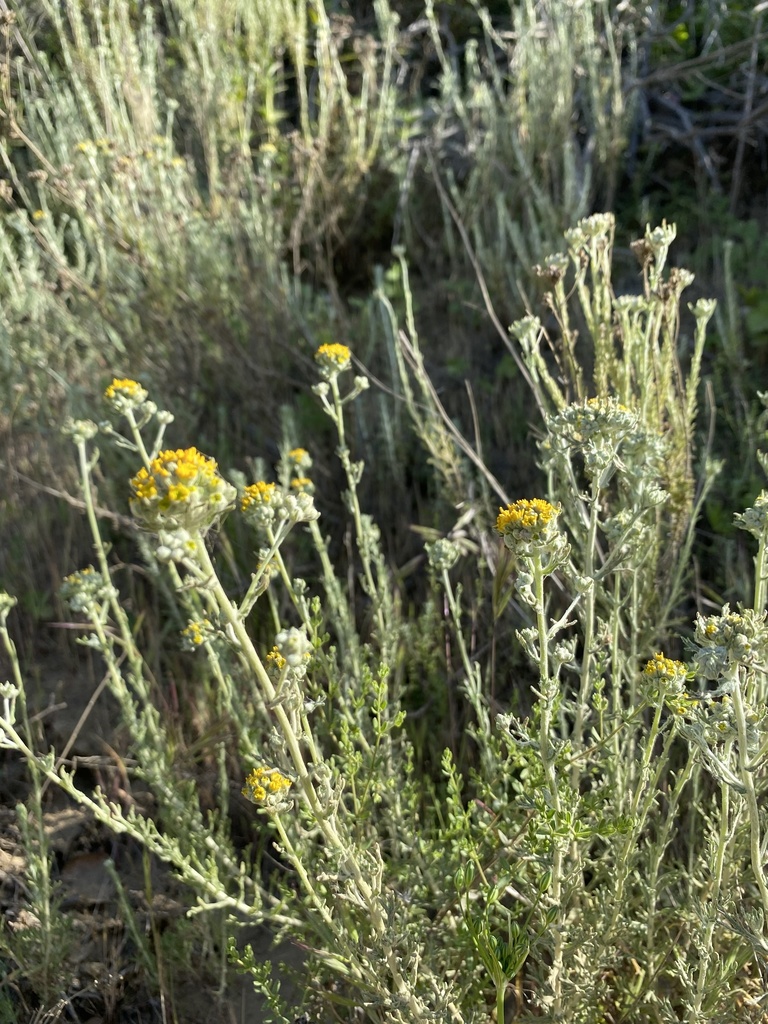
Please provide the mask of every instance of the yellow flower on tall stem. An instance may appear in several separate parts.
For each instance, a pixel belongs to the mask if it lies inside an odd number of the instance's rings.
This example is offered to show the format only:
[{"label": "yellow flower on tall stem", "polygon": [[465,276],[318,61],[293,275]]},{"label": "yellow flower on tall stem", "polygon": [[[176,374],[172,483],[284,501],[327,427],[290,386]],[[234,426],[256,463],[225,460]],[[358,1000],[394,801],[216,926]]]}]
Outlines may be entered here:
[{"label": "yellow flower on tall stem", "polygon": [[521,499],[500,509],[496,524],[496,530],[502,537],[506,546],[517,553],[528,554],[537,549],[544,551],[550,548],[559,536],[557,520],[562,511],[560,505],[554,505],[543,499]]},{"label": "yellow flower on tall stem", "polygon": [[315,353],[315,358],[323,377],[329,380],[350,367],[351,363],[351,351],[345,344],[334,343],[321,345]]},{"label": "yellow flower on tall stem", "polygon": [[236,496],[236,489],[218,474],[217,463],[193,448],[163,451],[146,467],[142,468],[132,479],[130,483],[133,493],[129,503],[135,519],[145,528],[151,531],[181,529],[203,533],[216,523],[231,506]]},{"label": "yellow flower on tall stem", "polygon": [[135,409],[147,402],[148,392],[141,384],[134,380],[114,378],[109,386],[105,389],[104,398],[118,413],[123,413],[128,409]]}]

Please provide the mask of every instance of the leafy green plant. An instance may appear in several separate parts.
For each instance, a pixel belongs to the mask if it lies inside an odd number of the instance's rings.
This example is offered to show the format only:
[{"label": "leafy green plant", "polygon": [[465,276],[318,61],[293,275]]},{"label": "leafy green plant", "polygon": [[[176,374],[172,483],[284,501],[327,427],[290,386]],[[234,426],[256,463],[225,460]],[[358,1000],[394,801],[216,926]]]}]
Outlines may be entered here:
[{"label": "leafy green plant", "polygon": [[[193,914],[231,914],[230,960],[265,993],[274,1020],[291,1021],[301,1009],[325,1019],[383,1022],[519,1020],[752,1021],[765,1011],[759,964],[768,938],[768,894],[764,872],[766,624],[766,495],[736,520],[758,540],[753,608],[695,617],[686,664],[662,653],[683,581],[690,522],[696,514],[692,437],[698,367],[712,303],[696,304],[693,354],[687,374],[677,367],[678,311],[685,274],[663,270],[673,229],[649,230],[638,247],[645,293],[630,300],[612,293],[610,217],[583,220],[568,236],[569,254],[546,262],[560,338],[551,347],[561,366],[557,378],[540,347],[543,332],[530,318],[512,328],[544,417],[540,449],[550,497],[503,501],[490,535],[481,499],[468,512],[476,543],[458,529],[426,544],[433,601],[445,610],[427,643],[455,676],[456,696],[467,711],[467,744],[457,753],[446,747],[432,776],[415,771],[418,753],[405,705],[413,630],[358,489],[365,466],[349,449],[348,409],[367,400],[368,378],[348,379],[352,353],[338,342],[317,349],[315,395],[336,433],[354,554],[352,575],[335,566],[319,524],[324,495],[310,475],[312,454],[287,439],[274,480],[230,483],[198,449],[162,449],[169,418],[133,379],[115,379],[104,394],[116,424],[102,428],[138,462],[127,492],[143,555],[154,576],[165,581],[185,622],[179,641],[207,660],[211,701],[236,742],[213,741],[221,781],[215,811],[203,813],[194,782],[177,772],[169,733],[152,700],[152,674],[120,595],[118,573],[102,540],[92,497],[98,427],[90,421],[71,422],[97,563],[67,577],[62,597],[88,623],[83,642],[99,653],[131,739],[136,771],[156,796],[156,817],[146,818],[78,785],[71,771],[35,749],[23,726],[24,690],[18,671],[3,688],[2,742],[111,829],[129,835],[169,864],[194,894]],[[439,472],[497,487],[476,451],[451,429],[419,361],[418,339],[397,331],[405,350],[400,362],[406,404]],[[282,998],[279,981],[233,934],[243,921],[264,923],[300,944],[306,955],[296,1006]],[[234,597],[223,587],[214,537],[235,504],[258,545],[249,584]],[[272,840],[276,870],[266,875],[232,839],[231,776]],[[318,566],[307,580],[290,571],[290,551],[300,531],[310,538]],[[476,631],[488,604],[494,645],[477,644]],[[588,329],[578,348],[569,317],[578,307]],[[437,737],[450,735],[449,720],[427,706]],[[489,579],[486,593],[462,587],[461,579]],[[569,299],[563,282],[568,262],[577,277]]]},{"label": "leafy green plant", "polygon": [[[58,896],[52,874],[53,859],[43,820],[43,788],[45,774],[37,760],[29,763],[30,793],[27,804],[16,805],[16,819],[26,858],[25,875],[28,897],[27,903],[15,927],[7,926],[0,937],[0,951],[18,965],[20,972],[44,1006],[51,1006],[60,996],[60,980],[72,951],[74,938],[66,918],[60,913]],[[3,704],[3,718],[17,722],[19,732],[14,732],[28,750],[38,748],[38,739],[30,723],[23,677],[20,670],[16,648],[8,629],[7,618],[16,601],[4,593],[0,597],[0,642],[9,656],[14,681],[5,681],[0,688],[0,698]],[[15,743],[7,743],[4,733],[0,738],[0,746],[16,750]]]},{"label": "leafy green plant", "polygon": [[[519,309],[527,297],[529,268],[541,254],[560,244],[563,231],[598,204],[611,206],[632,113],[632,95],[622,85],[635,71],[636,41],[631,19],[611,14],[608,4],[572,5],[527,2],[510,4],[510,18],[493,17],[488,8],[472,2],[480,25],[463,47],[459,62],[452,33],[431,2],[424,5],[431,43],[439,66],[439,96],[433,103],[437,118],[429,139],[429,160],[424,187],[435,188],[444,226],[439,252],[455,273],[468,264],[482,274],[494,303],[507,310]],[[405,223],[407,247],[420,264],[430,256],[422,251],[413,229],[423,230],[417,208],[411,221]]]},{"label": "leafy green plant", "polygon": [[[3,171],[0,229],[0,399],[13,423],[1,423],[5,463],[41,484],[50,463],[63,464],[55,427],[66,415],[84,416],[90,381],[107,367],[141,376],[205,446],[261,447],[270,440],[248,411],[257,404],[267,423],[278,418],[269,381],[282,382],[287,396],[306,382],[311,353],[322,342],[361,336],[367,325],[347,299],[368,286],[377,264],[389,262],[392,242],[407,241],[425,299],[441,308],[443,289],[472,301],[473,271],[465,284],[445,278],[467,277],[468,263],[455,214],[498,302],[520,311],[512,264],[525,268],[544,249],[558,246],[562,229],[586,212],[600,177],[613,181],[626,125],[620,60],[625,28],[605,10],[557,4],[440,7],[376,2],[366,16],[347,17],[335,3],[117,3],[108,11],[93,1],[10,3],[2,18],[0,161]],[[369,430],[378,430],[395,467],[409,440],[394,433],[383,402]],[[356,346],[357,355],[378,374],[382,354]],[[451,257],[448,271],[431,257],[443,248]],[[409,498],[401,479],[401,505]]]}]

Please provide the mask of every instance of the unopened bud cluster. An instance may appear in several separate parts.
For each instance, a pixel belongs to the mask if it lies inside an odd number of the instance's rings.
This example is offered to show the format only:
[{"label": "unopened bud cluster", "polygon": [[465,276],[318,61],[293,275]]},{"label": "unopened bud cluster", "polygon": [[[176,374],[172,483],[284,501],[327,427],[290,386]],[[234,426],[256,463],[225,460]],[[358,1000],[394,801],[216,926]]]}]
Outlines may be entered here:
[{"label": "unopened bud cluster", "polygon": [[697,649],[694,655],[694,663],[697,671],[707,679],[720,680],[730,683],[734,681],[738,667],[750,668],[764,666],[768,657],[768,630],[765,613],[758,613],[750,609],[743,609],[738,612],[731,612],[729,605],[725,605],[721,615],[705,617],[699,614],[696,619],[694,637]]},{"label": "unopened bud cluster", "polygon": [[291,493],[286,493],[274,482],[258,481],[246,487],[240,501],[240,507],[246,522],[258,529],[263,529],[286,521],[291,523],[310,522],[320,517],[314,503],[311,481],[303,478],[293,478],[301,484],[294,488]]},{"label": "unopened bud cluster", "polygon": [[647,698],[653,703],[662,700],[677,707],[685,696],[685,689],[688,677],[688,668],[684,663],[670,659],[658,652],[646,664],[643,670],[643,681],[645,685]]},{"label": "unopened bud cluster", "polygon": [[115,596],[117,592],[113,586],[105,581],[102,575],[90,566],[66,576],[60,589],[60,597],[73,613],[88,613],[95,610],[106,601]]},{"label": "unopened bud cluster", "polygon": [[762,490],[755,500],[754,505],[743,512],[734,515],[735,524],[740,528],[749,532],[759,540],[768,536],[768,492]]}]

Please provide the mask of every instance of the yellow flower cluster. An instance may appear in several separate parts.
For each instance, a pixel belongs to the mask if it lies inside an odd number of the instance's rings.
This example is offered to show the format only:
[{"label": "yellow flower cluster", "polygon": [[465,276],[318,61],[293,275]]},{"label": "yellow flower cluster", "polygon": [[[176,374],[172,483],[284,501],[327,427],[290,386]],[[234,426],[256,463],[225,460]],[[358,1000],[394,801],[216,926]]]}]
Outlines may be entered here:
[{"label": "yellow flower cluster", "polygon": [[251,771],[246,779],[245,785],[241,794],[252,803],[264,803],[270,796],[277,797],[291,786],[291,781],[277,769],[262,766]]},{"label": "yellow flower cluster", "polygon": [[106,389],[104,393],[105,400],[118,412],[125,412],[128,408],[135,409],[145,403],[148,397],[148,392],[136,380],[114,378],[112,382]]},{"label": "yellow flower cluster", "polygon": [[[730,738],[734,738],[739,734],[735,716],[732,698],[727,693],[719,697],[699,705],[699,717],[704,729],[704,734],[707,742],[714,745]],[[747,724],[754,726],[760,719],[760,715],[748,710],[747,715]]]},{"label": "yellow flower cluster", "polygon": [[286,506],[286,496],[283,490],[277,484],[260,480],[246,487],[240,499],[240,507],[247,524],[258,530],[269,529],[276,520],[283,521],[289,517],[289,510]]},{"label": "yellow flower cluster", "polygon": [[560,561],[568,555],[568,546],[564,536],[559,530],[557,522],[562,510],[560,505],[554,505],[544,499],[522,499],[500,509],[496,522],[496,529],[503,539],[505,546],[519,556],[550,555],[547,572],[552,571]]},{"label": "yellow flower cluster", "polygon": [[276,645],[272,649],[266,656],[267,667],[274,666],[280,673],[286,665],[286,659],[281,654]]},{"label": "yellow flower cluster", "polygon": [[655,703],[661,698],[672,713],[679,716],[686,716],[696,708],[696,700],[687,694],[685,688],[688,676],[688,669],[684,663],[667,658],[661,652],[657,652],[646,664],[643,670],[643,677],[648,698]]},{"label": "yellow flower cluster", "polygon": [[646,664],[643,673],[646,678],[669,686],[675,686],[684,682],[687,676],[687,668],[684,663],[667,658],[661,652],[657,652]]},{"label": "yellow flower cluster", "polygon": [[308,451],[303,448],[299,447],[293,449],[288,452],[288,458],[297,468],[307,468],[311,463],[311,458]]},{"label": "yellow flower cluster", "polygon": [[304,447],[297,447],[287,452],[287,460],[289,464],[290,476],[290,492],[297,494],[302,493],[312,495],[315,489],[313,481],[306,475],[313,463],[310,453]]},{"label": "yellow flower cluster", "polygon": [[[87,139],[78,142],[75,147],[76,152],[91,156],[99,155],[108,156],[114,154],[117,142],[108,138],[100,138],[95,140]],[[167,139],[163,136],[157,134],[152,137],[150,146],[141,150],[140,152],[131,154],[130,159],[140,156],[146,159],[151,160],[164,155],[167,148]]]},{"label": "yellow flower cluster", "polygon": [[733,649],[738,648],[740,653],[747,653],[751,642],[753,646],[755,641],[765,642],[765,616],[755,617],[754,613],[731,612],[729,606],[725,606],[721,616],[697,617],[696,628],[696,641],[701,644],[724,646]]},{"label": "yellow flower cluster", "polygon": [[187,645],[192,649],[199,647],[208,639],[212,636],[213,628],[209,619],[206,618],[198,621],[191,621],[187,627],[180,634]]},{"label": "yellow flower cluster", "polygon": [[765,612],[756,612],[747,608],[741,608],[739,612],[731,612],[729,605],[724,605],[721,615],[705,617],[697,615],[694,636],[698,648],[694,660],[697,671],[708,679],[717,679],[723,676],[732,677],[735,666],[750,666],[765,663],[768,658],[768,623]]},{"label": "yellow flower cluster", "polygon": [[569,451],[574,445],[584,456],[590,478],[596,473],[599,477],[617,457],[619,449],[629,444],[634,449],[645,437],[638,424],[638,416],[612,397],[588,399],[585,403],[572,404],[563,409],[549,421],[545,450]]},{"label": "yellow flower cluster", "polygon": [[351,351],[347,346],[337,343],[321,345],[315,353],[315,359],[324,378],[330,379],[336,376],[341,372],[349,368],[351,361]]},{"label": "yellow flower cluster", "polygon": [[631,412],[625,405],[612,398],[607,399],[596,397],[592,397],[587,400],[586,405],[592,409],[598,411],[602,411],[608,409],[625,413]]},{"label": "yellow flower cluster", "polygon": [[211,479],[215,476],[217,468],[215,461],[199,453],[195,447],[187,449],[169,450],[160,453],[152,462],[149,470],[143,467],[131,482],[136,498],[142,500],[150,500],[158,498],[162,501],[161,508],[168,508],[173,502],[185,502],[193,492],[196,483],[201,477]]},{"label": "yellow flower cluster", "polygon": [[245,488],[241,501],[241,510],[245,512],[252,509],[255,506],[262,506],[272,504],[276,495],[276,484],[263,481],[258,481]]},{"label": "yellow flower cluster", "polygon": [[64,578],[64,583],[75,585],[82,585],[85,581],[95,577],[95,570],[93,566],[88,566],[85,568],[72,573]]},{"label": "yellow flower cluster", "polygon": [[100,138],[96,140],[87,139],[77,143],[75,149],[79,152],[88,155],[92,155],[97,151],[107,154],[112,151],[114,144],[112,140],[105,138]]},{"label": "yellow flower cluster", "polygon": [[500,508],[496,524],[497,531],[503,535],[513,530],[523,529],[531,532],[540,530],[550,524],[560,515],[561,509],[542,499],[522,499],[507,506],[506,509]]},{"label": "yellow flower cluster", "polygon": [[217,463],[193,448],[163,451],[152,461],[149,468],[143,467],[130,482],[134,494],[129,503],[134,516],[146,527],[154,530],[180,528],[190,530],[200,530],[208,528],[224,513],[236,494],[235,489],[219,476]]}]

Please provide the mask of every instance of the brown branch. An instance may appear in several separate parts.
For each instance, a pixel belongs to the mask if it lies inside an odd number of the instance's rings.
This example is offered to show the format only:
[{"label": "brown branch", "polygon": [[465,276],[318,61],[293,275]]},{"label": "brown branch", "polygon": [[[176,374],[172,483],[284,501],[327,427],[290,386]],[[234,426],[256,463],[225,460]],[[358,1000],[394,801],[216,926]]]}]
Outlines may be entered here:
[{"label": "brown branch", "polygon": [[[63,501],[72,507],[84,512],[87,508],[84,501],[64,491],[43,484],[15,470],[11,470],[15,478],[39,493],[44,493]],[[94,510],[98,518],[108,520],[130,532],[137,532],[137,527],[132,518],[99,506],[95,506]]]}]

